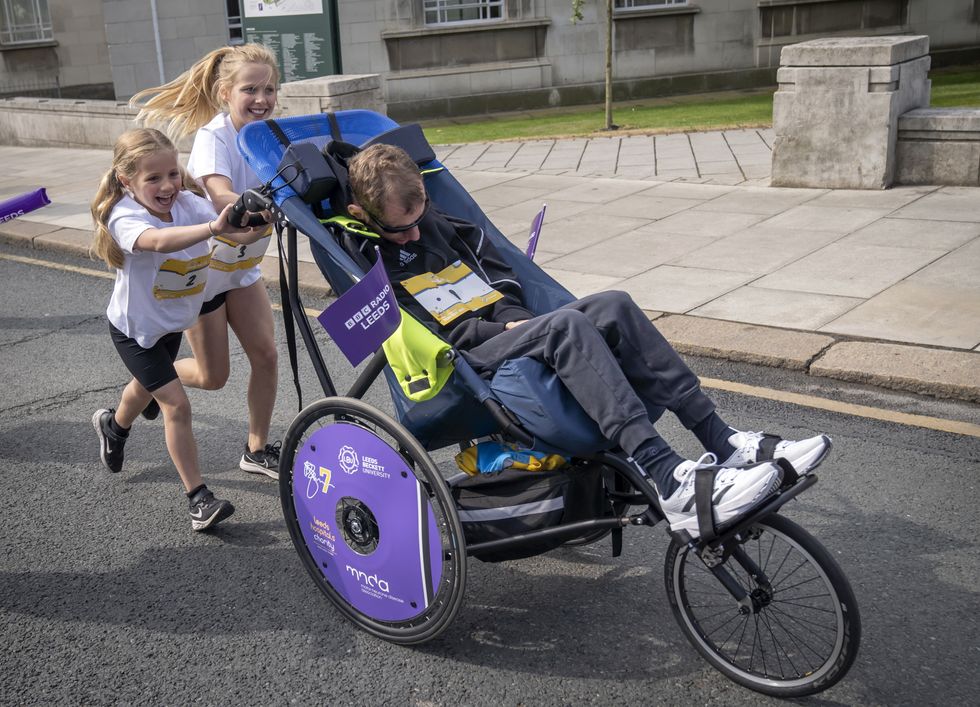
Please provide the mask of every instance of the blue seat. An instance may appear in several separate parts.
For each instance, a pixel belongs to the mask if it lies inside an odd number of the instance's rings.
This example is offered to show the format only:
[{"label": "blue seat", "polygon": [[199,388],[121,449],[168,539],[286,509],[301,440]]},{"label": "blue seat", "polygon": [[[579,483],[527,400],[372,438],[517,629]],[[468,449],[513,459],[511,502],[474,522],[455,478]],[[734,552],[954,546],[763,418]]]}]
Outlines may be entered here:
[{"label": "blue seat", "polygon": [[[593,453],[610,445],[550,368],[526,357],[506,362],[489,383],[490,394],[513,412],[535,438],[537,449],[573,454]],[[303,202],[277,172],[285,147],[280,138],[264,121],[243,126],[238,139],[239,148],[259,178],[277,188],[274,199],[297,229],[309,237],[313,258],[337,294],[345,292],[364,272],[312,212],[311,206]],[[524,285],[525,306],[539,316],[575,300],[574,296],[540,268],[498,231],[465,189],[437,159],[422,166],[426,187],[433,203],[443,212],[479,225]],[[389,368],[385,373],[398,419],[429,450],[491,434],[500,426],[455,372],[438,395],[422,403],[407,400]],[[290,142],[312,142],[321,148],[333,137],[358,145],[399,126],[393,120],[370,111],[354,110],[334,113],[339,134],[333,135],[328,115],[317,115],[282,118],[274,121]],[[319,205],[324,214],[329,212],[329,201]],[[652,410],[654,420],[662,411]]]}]

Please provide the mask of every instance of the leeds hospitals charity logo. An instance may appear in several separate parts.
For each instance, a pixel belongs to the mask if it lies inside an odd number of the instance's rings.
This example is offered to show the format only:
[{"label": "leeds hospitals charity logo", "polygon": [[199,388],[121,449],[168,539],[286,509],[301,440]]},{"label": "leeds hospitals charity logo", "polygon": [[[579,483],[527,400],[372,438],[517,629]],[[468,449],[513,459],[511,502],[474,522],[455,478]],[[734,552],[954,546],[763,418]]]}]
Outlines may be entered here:
[{"label": "leeds hospitals charity logo", "polygon": [[338,462],[342,470],[348,474],[353,474],[357,472],[359,465],[359,459],[355,450],[350,445],[345,445],[339,450],[338,457]]}]

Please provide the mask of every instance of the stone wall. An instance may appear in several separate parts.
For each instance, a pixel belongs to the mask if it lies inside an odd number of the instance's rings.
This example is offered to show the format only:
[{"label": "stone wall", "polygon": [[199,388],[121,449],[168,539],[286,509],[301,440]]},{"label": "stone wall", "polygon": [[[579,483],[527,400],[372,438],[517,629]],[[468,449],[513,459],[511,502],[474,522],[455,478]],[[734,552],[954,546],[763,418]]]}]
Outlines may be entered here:
[{"label": "stone wall", "polygon": [[[133,127],[137,111],[124,102],[101,100],[75,100],[32,98],[0,99],[0,144],[34,146],[97,148],[109,149],[122,132]],[[282,84],[280,92],[279,115],[297,115],[360,108],[385,113],[385,105],[381,97],[380,78],[376,75],[339,75]],[[189,150],[191,142],[188,137],[177,146],[183,150]]]},{"label": "stone wall", "polygon": [[903,184],[933,184],[972,186],[980,186],[980,109],[940,109],[931,108],[913,110],[902,115],[898,121],[896,182]]},{"label": "stone wall", "polygon": [[[131,0],[102,0],[106,38],[116,98],[127,99],[141,89],[162,84],[149,0],[138,2]],[[168,81],[176,77],[207,52],[228,44],[228,23],[224,0],[157,0],[156,6],[164,79]]]}]

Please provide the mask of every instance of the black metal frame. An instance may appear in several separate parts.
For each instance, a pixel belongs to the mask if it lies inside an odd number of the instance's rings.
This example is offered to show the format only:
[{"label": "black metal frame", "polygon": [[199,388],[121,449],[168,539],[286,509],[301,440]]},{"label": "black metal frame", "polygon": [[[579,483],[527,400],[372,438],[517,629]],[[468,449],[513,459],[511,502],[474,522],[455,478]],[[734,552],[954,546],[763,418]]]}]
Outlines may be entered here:
[{"label": "black metal frame", "polygon": [[[501,539],[467,546],[467,556],[513,548],[544,539],[562,538],[572,540],[603,530],[614,530],[632,526],[654,526],[664,519],[655,489],[636,465],[621,454],[603,452],[577,458],[604,464],[627,482],[633,493],[620,493],[606,489],[612,501],[626,502],[626,512],[617,516],[597,518],[554,526]],[[745,590],[719,562],[712,564],[712,558],[732,554],[742,567],[751,574],[759,570],[750,559],[739,555],[737,537],[759,520],[778,511],[780,507],[817,481],[814,475],[796,478],[794,473],[792,480],[766,503],[751,514],[719,529],[714,538],[709,541],[694,539],[685,531],[668,532],[677,543],[690,545],[737,601],[744,604],[747,600]],[[287,245],[287,296],[294,321],[300,331],[325,396],[337,397],[337,391],[316,342],[298,292],[298,265],[294,256],[296,252],[296,228],[283,218]],[[500,426],[502,434],[525,446],[533,445],[533,436],[497,401],[491,398],[483,402]],[[379,348],[348,390],[347,397],[361,399],[383,371],[387,361],[383,351]],[[629,514],[630,504],[646,507],[638,513]]]}]

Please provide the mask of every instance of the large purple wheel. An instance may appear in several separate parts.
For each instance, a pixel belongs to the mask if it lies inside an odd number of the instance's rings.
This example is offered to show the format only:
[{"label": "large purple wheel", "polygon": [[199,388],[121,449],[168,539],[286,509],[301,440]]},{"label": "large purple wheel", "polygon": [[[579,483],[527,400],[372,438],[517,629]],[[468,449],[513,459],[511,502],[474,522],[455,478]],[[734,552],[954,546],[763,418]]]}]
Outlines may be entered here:
[{"label": "large purple wheel", "polygon": [[461,526],[448,487],[426,451],[404,427],[374,407],[353,398],[333,397],[315,402],[299,413],[287,431],[280,460],[280,494],[284,516],[295,548],[317,586],[345,616],[361,628],[384,639],[401,644],[420,643],[434,638],[453,620],[461,604],[465,586],[466,553]]}]

